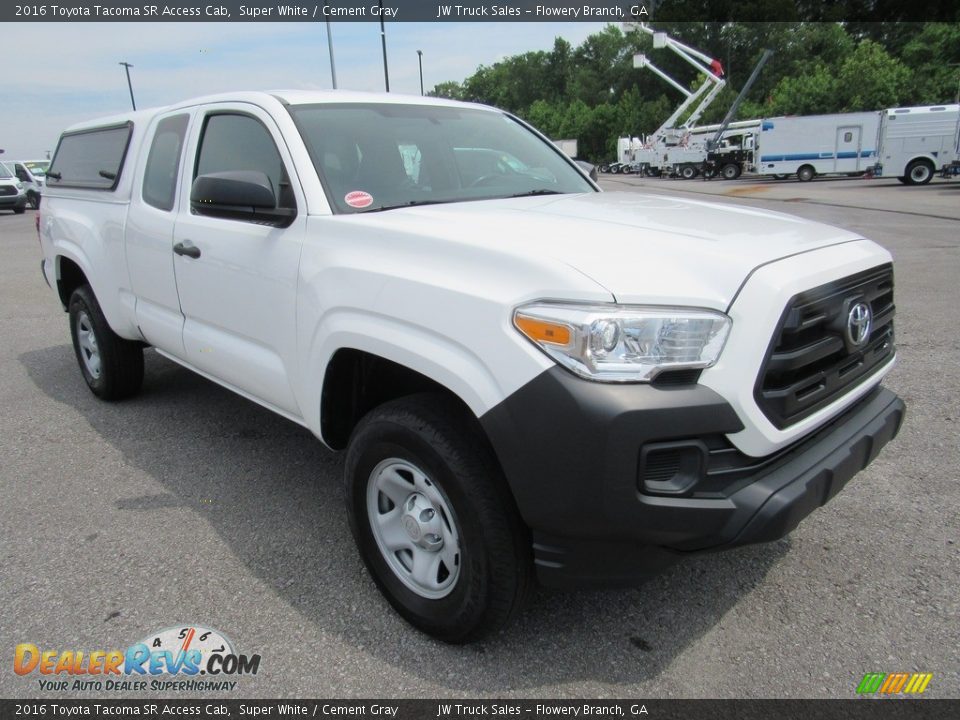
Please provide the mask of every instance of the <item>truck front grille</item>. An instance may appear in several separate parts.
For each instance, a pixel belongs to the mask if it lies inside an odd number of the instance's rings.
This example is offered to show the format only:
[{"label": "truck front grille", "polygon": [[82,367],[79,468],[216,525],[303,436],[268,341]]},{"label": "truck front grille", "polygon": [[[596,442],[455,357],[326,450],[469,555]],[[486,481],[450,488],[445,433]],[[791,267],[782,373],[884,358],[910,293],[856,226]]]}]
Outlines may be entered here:
[{"label": "truck front grille", "polygon": [[9,185],[0,185],[0,196],[6,196],[17,195],[18,191],[16,187]]},{"label": "truck front grille", "polygon": [[[828,404],[891,357],[894,352],[893,318],[895,313],[893,269],[887,264],[798,294],[789,301],[779,323],[756,383],[754,397],[759,407],[775,426],[782,429],[807,417]],[[871,321],[869,331],[859,344],[855,342],[856,329],[864,317],[863,305],[869,306]],[[859,318],[851,318],[858,307]]]}]

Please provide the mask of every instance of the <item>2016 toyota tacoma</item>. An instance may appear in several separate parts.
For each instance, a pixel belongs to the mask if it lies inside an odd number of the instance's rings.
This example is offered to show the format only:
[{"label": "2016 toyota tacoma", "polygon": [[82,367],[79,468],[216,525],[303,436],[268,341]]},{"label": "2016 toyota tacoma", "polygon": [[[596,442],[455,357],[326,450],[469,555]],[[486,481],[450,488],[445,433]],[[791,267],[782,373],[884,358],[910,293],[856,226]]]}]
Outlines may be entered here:
[{"label": "2016 toyota tacoma", "polygon": [[346,450],[346,506],[362,558],[390,603],[416,627],[448,641],[465,642],[502,627],[516,615],[534,579],[548,584],[635,583],[685,554],[780,538],[841,489],[899,430],[905,405],[879,383],[894,363],[894,276],[889,253],[857,234],[769,211],[643,194],[604,192],[544,137],[515,117],[491,108],[424,98],[296,91],[215,96],[78,125],[64,132],[52,163],[41,219],[42,272],[65,308],[81,373],[94,394],[110,401],[130,396],[141,386],[145,346],[312,430],[329,448]]}]

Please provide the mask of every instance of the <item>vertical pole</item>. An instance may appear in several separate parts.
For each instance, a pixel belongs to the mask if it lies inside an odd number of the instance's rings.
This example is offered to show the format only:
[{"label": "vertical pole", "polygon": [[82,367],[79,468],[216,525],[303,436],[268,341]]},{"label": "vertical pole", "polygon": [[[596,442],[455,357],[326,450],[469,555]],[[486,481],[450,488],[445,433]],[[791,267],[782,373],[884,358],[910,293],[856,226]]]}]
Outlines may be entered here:
[{"label": "vertical pole", "polygon": [[135,112],[136,106],[134,98],[134,94],[132,88],[132,84],[130,76],[130,68],[134,66],[127,62],[120,62],[119,64],[125,67],[126,74],[132,107]]},{"label": "vertical pole", "polygon": [[332,87],[335,91],[337,88],[337,83],[333,45],[332,40],[331,23],[328,15],[327,17],[326,22],[328,48],[332,82]]},{"label": "vertical pole", "polygon": [[386,42],[382,0],[378,0],[380,11],[380,18],[381,36],[383,56],[385,87],[386,92],[390,92],[388,70]]},{"label": "vertical pole", "polygon": [[417,49],[419,69],[421,97],[424,95],[423,75],[422,62],[422,51]]}]

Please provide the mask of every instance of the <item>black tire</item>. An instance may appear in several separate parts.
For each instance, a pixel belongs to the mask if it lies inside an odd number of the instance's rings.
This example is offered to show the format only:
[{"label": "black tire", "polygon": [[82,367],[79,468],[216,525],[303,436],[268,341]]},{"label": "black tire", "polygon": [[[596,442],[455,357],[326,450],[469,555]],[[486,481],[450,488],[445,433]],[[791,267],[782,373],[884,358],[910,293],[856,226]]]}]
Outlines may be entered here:
[{"label": "black tire", "polygon": [[915,160],[908,164],[905,174],[905,183],[909,185],[924,185],[929,183],[934,176],[935,170],[932,164],[926,160]]},{"label": "black tire", "polygon": [[[351,528],[365,564],[383,594],[400,615],[423,632],[450,643],[469,643],[506,627],[519,614],[533,585],[532,551],[528,532],[518,513],[501,472],[472,417],[449,398],[434,394],[420,394],[392,401],[372,410],[358,425],[351,438],[345,464],[346,497]],[[372,512],[392,513],[397,505],[390,500],[379,510],[368,510],[368,502],[383,503],[385,496],[376,489],[379,469],[396,460],[422,472],[428,486],[437,490],[452,513],[451,522],[459,537],[454,583],[443,597],[429,598],[411,588],[414,549],[381,550],[372,527]],[[393,566],[409,552],[411,571],[405,580]],[[410,508],[409,498],[400,502],[400,509]],[[441,504],[437,516],[447,518]],[[413,483],[408,491],[417,494]]]},{"label": "black tire", "polygon": [[908,178],[904,176],[899,176],[901,177],[897,177],[897,179],[900,183],[904,184],[908,184]]},{"label": "black tire", "polygon": [[24,214],[26,210],[26,206],[22,206],[17,206],[13,208],[13,212],[16,214]]},{"label": "black tire", "polygon": [[[140,343],[127,340],[115,334],[109,325],[90,286],[84,285],[77,288],[71,295],[68,306],[72,340],[77,360],[86,383],[94,394],[104,400],[119,400],[135,395],[142,385],[144,370],[143,349]],[[95,351],[99,360],[98,371],[91,368],[89,361],[92,353],[81,343],[81,335],[89,336],[91,332],[95,340]]]},{"label": "black tire", "polygon": [[739,178],[741,174],[741,169],[739,165],[732,163],[728,163],[721,168],[720,173],[724,180],[735,180]]},{"label": "black tire", "polygon": [[690,165],[684,165],[680,170],[680,176],[684,179],[688,180],[693,179],[698,175],[698,171],[694,166]]},{"label": "black tire", "polygon": [[788,178],[790,176],[787,174],[774,174],[772,177],[776,180],[783,180]]},{"label": "black tire", "polygon": [[812,180],[816,175],[816,171],[812,166],[808,165],[804,165],[798,169],[797,173],[797,177],[799,181],[804,182],[808,182]]},{"label": "black tire", "polygon": [[40,205],[40,199],[41,197],[39,193],[32,191],[27,194],[27,205],[32,209],[38,209]]}]

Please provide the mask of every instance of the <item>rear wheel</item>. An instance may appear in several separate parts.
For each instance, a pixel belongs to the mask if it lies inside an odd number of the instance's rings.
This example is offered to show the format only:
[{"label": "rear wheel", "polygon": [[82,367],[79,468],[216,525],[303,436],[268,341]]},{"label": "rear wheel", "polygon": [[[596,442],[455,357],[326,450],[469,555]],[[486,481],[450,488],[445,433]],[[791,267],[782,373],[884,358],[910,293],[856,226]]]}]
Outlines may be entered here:
[{"label": "rear wheel", "polygon": [[446,642],[461,643],[475,640],[507,626],[521,610],[532,584],[531,545],[502,475],[468,413],[443,395],[421,394],[389,402],[371,411],[360,423],[351,438],[344,470],[350,523],[364,563],[382,592],[394,608],[415,627]]},{"label": "rear wheel", "polygon": [[922,185],[930,182],[934,174],[934,167],[928,160],[914,160],[906,168],[905,180],[906,184],[913,185]]},{"label": "rear wheel", "polygon": [[691,165],[685,165],[681,168],[680,173],[681,177],[688,180],[692,179],[696,177],[698,173],[695,167]]},{"label": "rear wheel", "polygon": [[797,177],[799,181],[804,182],[808,182],[812,180],[816,175],[815,169],[809,165],[804,165],[798,169],[797,173]]},{"label": "rear wheel", "polygon": [[112,331],[89,285],[83,285],[72,293],[68,305],[72,339],[77,360],[86,383],[93,393],[104,400],[117,400],[132,396],[138,392],[142,384],[144,369],[142,345],[122,338]]}]

